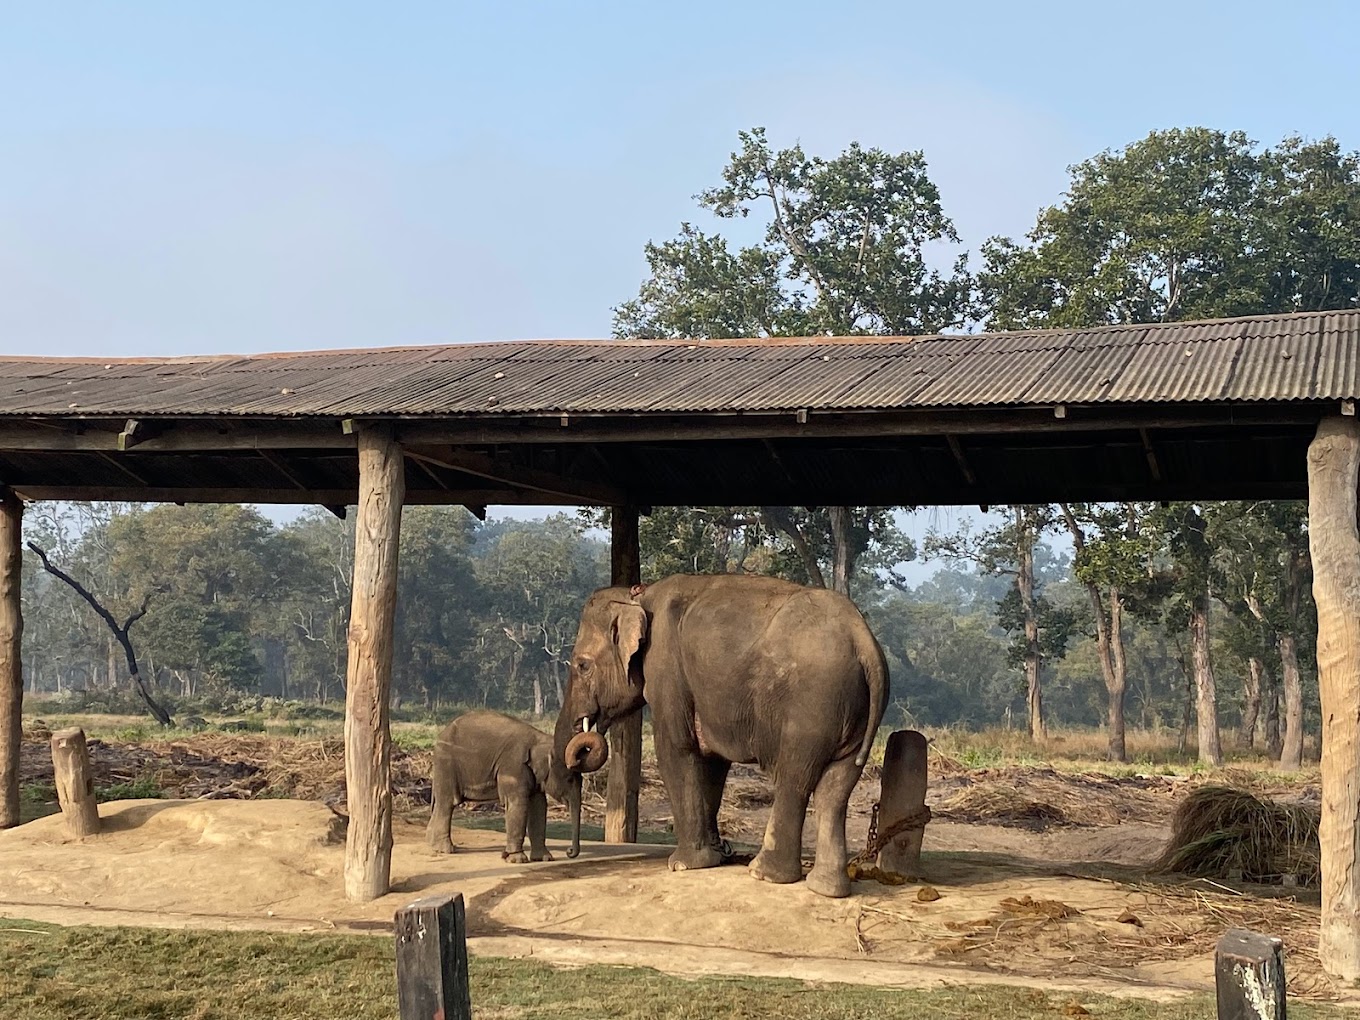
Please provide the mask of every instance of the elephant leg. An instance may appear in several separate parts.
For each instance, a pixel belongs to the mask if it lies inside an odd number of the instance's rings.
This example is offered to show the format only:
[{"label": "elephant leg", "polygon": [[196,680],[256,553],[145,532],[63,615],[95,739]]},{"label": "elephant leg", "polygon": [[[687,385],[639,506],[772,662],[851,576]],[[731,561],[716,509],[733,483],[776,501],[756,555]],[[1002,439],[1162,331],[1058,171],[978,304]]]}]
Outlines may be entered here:
[{"label": "elephant leg", "polygon": [[525,795],[520,784],[516,782],[511,784],[502,781],[499,785],[502,802],[505,806],[505,823],[506,845],[504,859],[510,863],[527,863],[530,857],[523,852],[523,847],[529,815],[529,797]]},{"label": "elephant leg", "polygon": [[451,839],[451,831],[453,812],[461,801],[457,785],[451,777],[436,777],[432,783],[432,813],[427,828],[427,843],[434,852],[447,854],[455,852]]},{"label": "elephant leg", "polygon": [[718,825],[718,816],[726,781],[730,768],[730,763],[725,759],[714,756],[707,756],[701,759],[704,812],[708,841],[710,845],[718,848],[724,859],[731,856],[731,847],[722,839]]},{"label": "elephant leg", "polygon": [[748,867],[753,877],[776,884],[785,884],[795,882],[802,878],[801,852],[802,848],[802,832],[808,803],[811,793],[810,785],[803,777],[775,776],[775,795],[761,850]]},{"label": "elephant leg", "polygon": [[862,771],[851,756],[831,763],[824,772],[816,787],[814,805],[817,822],[817,838],[815,864],[807,879],[808,886],[813,892],[830,897],[844,897],[849,895],[851,887],[846,871],[847,851],[845,830],[848,801]]},{"label": "elephant leg", "polygon": [[552,861],[554,856],[546,849],[546,828],[547,800],[545,792],[539,789],[529,799],[527,807],[527,830],[530,847],[530,861]]},{"label": "elephant leg", "polygon": [[668,860],[671,871],[700,869],[720,865],[723,859],[720,851],[710,840],[710,823],[707,813],[708,772],[697,749],[671,747],[668,741],[657,741],[658,764],[672,809],[677,847]]}]

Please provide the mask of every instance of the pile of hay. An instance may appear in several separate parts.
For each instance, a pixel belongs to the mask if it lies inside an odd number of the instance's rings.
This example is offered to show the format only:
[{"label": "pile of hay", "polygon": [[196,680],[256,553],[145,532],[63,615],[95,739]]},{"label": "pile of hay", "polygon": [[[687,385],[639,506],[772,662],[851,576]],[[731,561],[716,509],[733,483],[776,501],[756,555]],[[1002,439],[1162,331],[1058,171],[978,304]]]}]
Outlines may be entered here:
[{"label": "pile of hay", "polygon": [[967,787],[943,801],[936,813],[941,816],[972,822],[989,822],[1005,825],[1026,825],[1041,827],[1051,824],[1066,824],[1069,817],[1060,805],[1052,802],[1058,797],[1046,796],[1041,799],[1033,796],[1027,796],[1027,792],[1006,784],[986,782]]},{"label": "pile of hay", "polygon": [[1288,876],[1295,876],[1299,885],[1317,886],[1320,874],[1319,811],[1317,804],[1288,804],[1261,799],[1243,790],[1219,786],[1206,786],[1191,793],[1182,803],[1173,818],[1173,836],[1153,870],[1202,877],[1231,878],[1262,884],[1280,883]]}]

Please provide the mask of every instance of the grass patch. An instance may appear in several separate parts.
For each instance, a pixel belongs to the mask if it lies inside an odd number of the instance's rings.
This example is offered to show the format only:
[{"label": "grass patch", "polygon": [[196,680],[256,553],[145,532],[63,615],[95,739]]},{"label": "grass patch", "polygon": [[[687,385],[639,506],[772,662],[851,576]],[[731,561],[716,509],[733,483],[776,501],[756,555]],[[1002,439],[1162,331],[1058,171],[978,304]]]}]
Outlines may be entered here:
[{"label": "grass patch", "polygon": [[129,782],[95,787],[95,800],[100,803],[112,801],[142,799],[159,799],[164,795],[154,776],[142,775]]},{"label": "grass patch", "polygon": [[[59,927],[26,921],[0,919],[0,995],[6,1020],[63,1020],[76,1015],[106,1020],[255,1018],[391,1020],[396,1010],[393,945],[387,937],[179,931],[126,928]],[[837,985],[815,987],[799,981],[740,978],[684,980],[644,969],[601,966],[559,971],[537,962],[473,957],[469,964],[474,1012],[488,1020],[623,1020],[739,1018],[743,1020],[879,1020],[916,1015],[948,1020],[996,1017],[1025,1020],[1062,1016],[1072,996],[1031,989],[962,985],[936,990],[876,989]],[[1080,1000],[1093,1016],[1122,1020],[1194,1020],[1213,1015],[1213,1002],[1206,995],[1167,1004],[1084,996]],[[1306,1020],[1349,1015],[1339,1008],[1291,1005],[1291,1015]]]}]

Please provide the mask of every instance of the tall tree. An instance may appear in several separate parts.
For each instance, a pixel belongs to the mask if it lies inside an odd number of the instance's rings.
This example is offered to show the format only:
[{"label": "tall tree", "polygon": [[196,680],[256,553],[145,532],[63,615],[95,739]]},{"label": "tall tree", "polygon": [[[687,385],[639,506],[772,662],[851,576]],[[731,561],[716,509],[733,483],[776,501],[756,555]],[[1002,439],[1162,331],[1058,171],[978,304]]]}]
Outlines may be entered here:
[{"label": "tall tree", "polygon": [[[926,252],[931,245],[959,243],[920,152],[890,153],[853,144],[832,160],[805,154],[799,145],[775,151],[760,128],[739,134],[740,146],[722,172],[722,184],[698,195],[699,206],[723,220],[764,217],[763,239],[733,250],[726,238],[683,223],[679,237],[644,249],[650,272],[637,297],[615,309],[615,334],[623,336],[705,339],[742,336],[892,334],[931,333],[961,325],[969,314],[972,285],[962,253],[946,273],[929,267]],[[878,537],[892,531],[889,507],[777,508],[740,508],[743,519],[762,524],[765,536],[780,534],[799,562],[805,580],[849,594],[858,559]]]}]

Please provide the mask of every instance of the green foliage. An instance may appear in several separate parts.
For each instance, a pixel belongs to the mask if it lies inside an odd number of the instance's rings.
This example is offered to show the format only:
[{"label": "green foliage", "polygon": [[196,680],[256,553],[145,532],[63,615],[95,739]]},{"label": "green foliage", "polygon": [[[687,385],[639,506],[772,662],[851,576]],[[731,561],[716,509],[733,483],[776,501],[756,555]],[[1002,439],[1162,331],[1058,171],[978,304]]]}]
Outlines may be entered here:
[{"label": "green foliage", "polygon": [[100,803],[114,801],[140,799],[161,799],[163,794],[154,776],[144,775],[137,777],[132,781],[104,786],[95,786],[95,799]]}]

